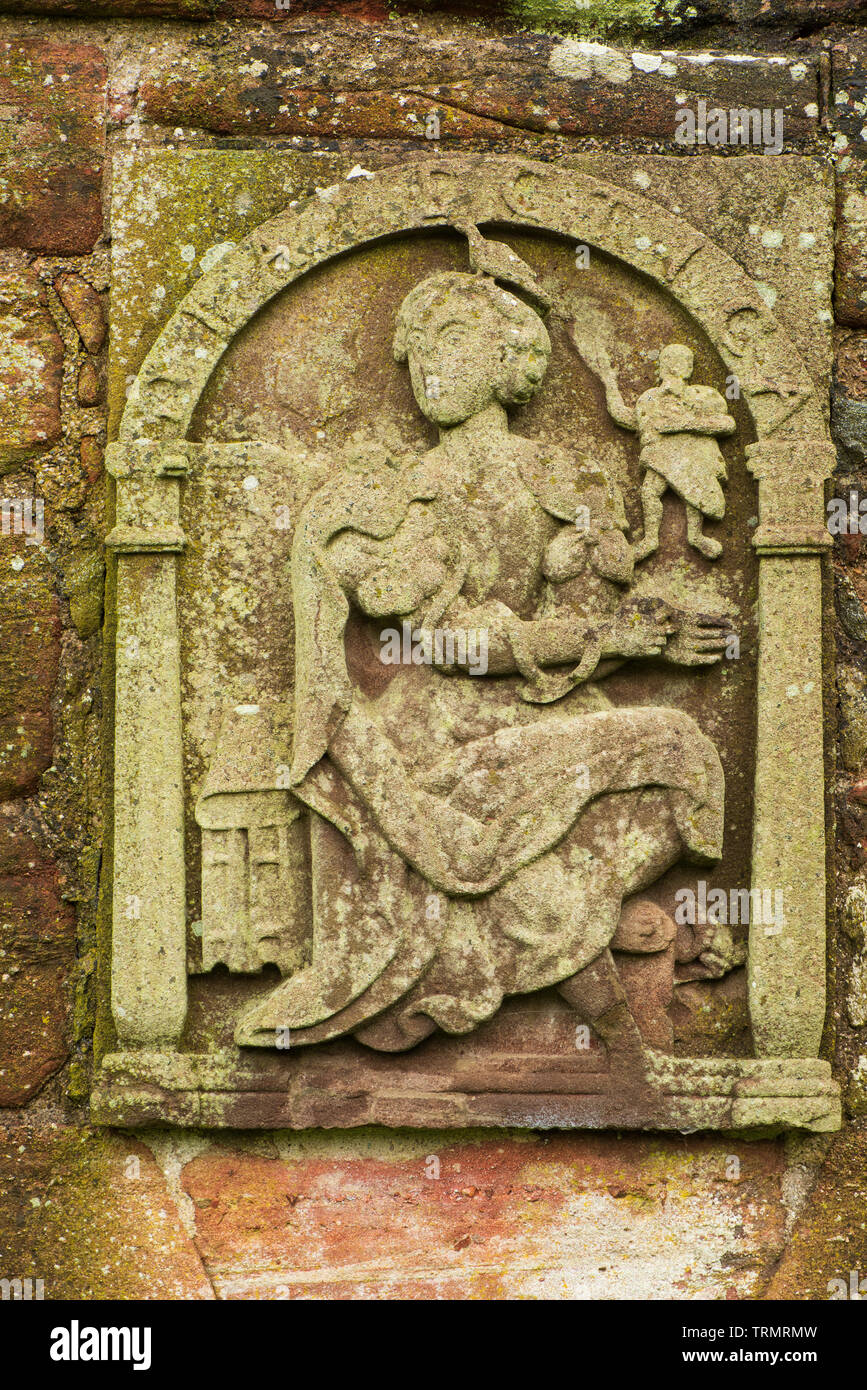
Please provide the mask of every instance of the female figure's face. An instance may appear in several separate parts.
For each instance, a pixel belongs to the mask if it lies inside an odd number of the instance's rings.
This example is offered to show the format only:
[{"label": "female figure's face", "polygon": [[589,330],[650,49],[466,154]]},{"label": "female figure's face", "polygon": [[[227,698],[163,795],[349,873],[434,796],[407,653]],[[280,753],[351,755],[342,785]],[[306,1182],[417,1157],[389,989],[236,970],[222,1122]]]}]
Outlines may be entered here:
[{"label": "female figure's face", "polygon": [[438,426],[447,427],[462,423],[497,401],[503,404],[522,403],[529,400],[541,382],[547,366],[548,354],[541,346],[538,333],[519,323],[512,323],[493,308],[476,299],[449,295],[425,314],[422,321],[409,324],[406,335],[406,351],[414,396],[424,415]]}]

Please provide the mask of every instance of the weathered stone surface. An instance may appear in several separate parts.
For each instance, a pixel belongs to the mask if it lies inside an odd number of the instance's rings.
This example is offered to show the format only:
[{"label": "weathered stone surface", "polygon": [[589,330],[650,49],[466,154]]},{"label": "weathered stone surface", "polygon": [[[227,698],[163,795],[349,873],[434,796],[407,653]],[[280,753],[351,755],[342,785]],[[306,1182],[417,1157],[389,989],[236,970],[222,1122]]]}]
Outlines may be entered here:
[{"label": "weathered stone surface", "polygon": [[[233,153],[183,151],[178,154],[128,154],[116,157],[112,228],[113,323],[109,354],[109,429],[115,433],[129,388],[144,358],[178,302],[208,267],[215,265],[256,225],[292,202],[311,195],[317,186],[327,186],[352,167],[352,160],[330,154],[284,156],[268,151],[254,151],[240,159]],[[146,240],[148,251],[143,261],[133,244],[139,236]]]},{"label": "weathered stone surface", "polygon": [[[797,35],[804,21],[819,26],[862,17],[861,0],[670,0],[663,6],[653,0],[587,0],[578,10],[572,0],[435,0],[403,0],[398,12],[478,17],[495,23],[598,38],[600,34],[625,35],[664,35],[680,42],[688,38],[695,30],[711,24],[722,38],[754,27],[758,36],[770,26]],[[0,0],[0,13],[95,17],[147,17],[171,19],[260,19],[273,23],[331,14],[382,23],[395,17],[395,9],[378,0],[294,0],[278,8],[277,0]]]},{"label": "weathered stone surface", "polygon": [[54,281],[54,287],[89,353],[98,353],[104,341],[106,332],[106,324],[101,302],[97,291],[80,275],[74,272],[64,272]]},{"label": "weathered stone surface", "polygon": [[[635,35],[657,33],[664,34],[679,42],[689,42],[695,30],[711,26],[714,35],[742,37],[751,30],[759,35],[769,27],[800,34],[803,21],[819,26],[849,19],[857,21],[863,16],[860,0],[694,0],[694,4],[677,0],[661,5],[651,0],[590,0],[578,10],[570,0],[460,0],[459,11],[487,17],[500,16],[507,20],[519,20],[533,27],[551,28],[558,32],[579,33],[595,39],[602,33]],[[431,0],[408,0],[408,6],[422,10],[431,9]]]},{"label": "weathered stone surface", "polygon": [[838,617],[848,636],[854,641],[863,642],[867,641],[867,613],[851,578],[842,569],[835,572],[835,600]]},{"label": "weathered stone surface", "polygon": [[215,1296],[182,1215],[185,1200],[156,1164],[150,1151],[132,1138],[84,1130],[23,1124],[5,1126],[0,1134],[0,1244],[7,1269],[43,1279],[45,1299],[103,1300],[176,1299],[210,1299]]},{"label": "weathered stone surface", "polygon": [[867,948],[867,889],[863,883],[849,885],[847,892],[841,917],[841,925],[845,933],[854,943],[859,953]]},{"label": "weathered stone surface", "polygon": [[99,403],[101,396],[101,388],[99,375],[96,365],[87,358],[82,364],[79,372],[77,384],[77,398],[80,405],[93,406]]},{"label": "weathered stone surface", "polygon": [[[845,22],[861,18],[854,0],[695,0],[693,5],[642,0],[423,0],[400,14],[375,0],[0,0],[5,43],[25,40],[37,60],[0,93],[0,226],[14,246],[87,252],[98,231],[98,179],[89,170],[101,154],[100,120],[79,120],[78,76],[45,89],[39,54],[78,50],[79,38],[110,52],[114,92],[109,116],[116,155],[142,143],[281,140],[310,144],[304,156],[259,150],[257,176],[234,175],[220,150],[210,177],[176,177],[152,164],[153,184],[128,211],[118,199],[115,250],[125,290],[114,298],[112,394],[118,419],[126,387],[180,299],[230,240],[346,174],[463,144],[562,159],[580,150],[577,167],[684,216],[776,297],[773,307],[825,397],[829,346],[823,175],[808,160],[716,157],[705,184],[685,175],[688,166],[640,152],[669,149],[665,96],[724,105],[786,104],[786,136],[824,156],[832,143],[841,179],[853,178],[866,151],[864,36]],[[165,1183],[145,1149],[67,1146],[66,1136],[24,1127],[0,1179],[0,1247],[25,1274],[56,1270],[46,1296],[213,1296],[190,1238],[199,1233],[218,1292],[228,1297],[756,1297],[813,1170],[784,1168],[781,1145],[762,1145],[770,1160],[763,1187],[752,1173],[744,1184],[717,1179],[727,1173],[729,1140],[706,1150],[697,1138],[634,1148],[632,1139],[558,1140],[553,1165],[527,1177],[515,1150],[552,1152],[527,1135],[461,1136],[477,1153],[453,1206],[473,1216],[453,1227],[415,1180],[432,1148],[455,1154],[454,1136],[348,1133],[213,1144],[199,1132],[154,1142]],[[101,363],[76,360],[77,345],[65,312],[50,300],[70,355],[64,401],[70,408],[62,443],[45,458],[44,439],[27,437],[5,466],[36,472],[65,621],[63,682],[53,702],[57,611],[41,647],[24,626],[8,645],[0,590],[0,755],[27,774],[12,787],[31,799],[0,817],[0,874],[5,831],[22,817],[44,825],[54,852],[76,868],[60,881],[82,909],[73,1093],[84,1099],[95,953],[90,912],[99,868],[99,760],[93,726],[102,714],[95,668],[103,573],[92,528],[100,523]],[[269,1079],[267,1090],[220,1091],[231,1072],[214,1064],[212,1026],[230,1052],[232,1025],[257,978],[192,975],[189,1054],[201,1072],[190,1091],[154,1075],[137,1091],[149,1120],[175,1117],[180,1124],[359,1122],[357,1047],[318,1070],[297,1057],[272,1057],[298,1084],[290,1103],[284,1078]],[[330,444],[343,410],[366,391],[386,415],[387,305],[361,371],[335,382],[334,364],[356,354],[356,338],[338,333],[339,293],[325,304],[326,346],[265,310],[266,330],[221,379],[224,398],[210,397],[202,419],[236,440],[245,422],[237,372],[252,382],[280,370],[292,430],[313,428],[319,411]],[[14,935],[12,999],[22,1036],[2,1036],[0,1077],[14,1106],[43,1090],[33,1109],[58,1118],[61,1089],[45,1078],[63,1061],[71,961],[51,916],[58,882]],[[646,995],[655,1005],[642,1025],[654,1031],[667,1014],[681,1054],[749,1058],[748,992],[743,968],[716,980],[694,978],[695,960],[676,966],[682,977],[669,998],[665,950],[615,956],[638,1015]],[[255,564],[226,570],[206,622],[222,627],[210,656],[222,679],[235,680],[225,647],[248,656],[249,596],[273,563],[262,532],[278,474],[247,448],[238,477],[208,464],[208,490],[187,481],[191,511],[211,509],[226,488],[225,559],[234,549],[238,514]],[[867,463],[867,333],[864,333],[859,205],[841,226],[840,306],[854,327],[842,326],[833,406],[841,485],[864,489]],[[842,1245],[863,1217],[847,1183],[864,1174],[863,1153],[824,1187],[817,1221],[808,1212],[796,1240],[796,1262],[813,1275],[795,1295],[823,1300],[822,1263],[839,1251],[844,1281],[852,1265],[865,1271],[865,1251]],[[836,1016],[828,1016],[850,1113],[867,1115],[867,1060],[863,1060],[863,931],[840,935]],[[860,535],[839,537],[836,627],[827,622],[850,670],[861,671],[867,582]],[[503,1053],[474,1059],[472,1038],[453,1040],[449,1068],[462,1048],[465,1084],[502,1087],[475,1098],[493,1125],[508,1124],[515,1062],[527,1068],[511,1020],[499,1043]],[[867,867],[867,787],[860,766],[837,779],[840,883]],[[16,829],[4,869],[13,878],[0,920],[32,901],[26,881],[50,868],[45,851]],[[43,556],[21,538],[0,538],[0,582],[33,576]],[[104,287],[104,261],[37,262],[46,285],[62,268]],[[392,1230],[398,1205],[406,1216],[392,1264],[375,1242],[365,1214]],[[391,285],[405,253],[382,249],[368,261],[372,280]],[[61,439],[53,391],[29,393],[53,444]],[[119,1155],[141,1159],[146,1191],[118,1183]],[[187,907],[191,969],[202,967],[199,903]],[[256,637],[280,662],[293,615]],[[214,553],[186,518],[188,572]],[[393,1097],[369,1117],[394,1123],[418,1102]],[[731,821],[747,787],[725,757]],[[35,921],[47,924],[55,956],[32,957]],[[429,1124],[453,1122],[455,1099],[439,1097],[428,1109]],[[773,55],[783,63],[705,62],[704,54]],[[185,105],[172,85],[192,52],[194,82]],[[197,829],[188,810],[189,883],[198,884]],[[535,1073],[538,1086],[572,1085],[563,1065]],[[49,706],[57,719],[54,768],[36,787],[49,754]],[[729,515],[739,515],[738,465],[730,470]],[[624,388],[629,405],[649,382],[640,372]],[[32,489],[29,472],[8,480],[4,493]],[[126,250],[144,225],[144,264]],[[3,260],[3,271],[26,272],[24,257]],[[440,141],[426,139],[428,115],[436,114]],[[545,1098],[543,1122],[557,1114],[558,1096]],[[569,400],[557,402],[572,443]],[[24,1164],[29,1179],[17,1188],[8,1180]],[[321,304],[312,295],[303,310],[314,321]],[[581,381],[575,389],[588,402],[597,388]],[[368,312],[364,290],[355,295],[360,318]],[[38,626],[45,597],[31,596]],[[423,1072],[424,1086],[436,1084],[435,1067]]]},{"label": "weathered stone surface", "polygon": [[867,94],[867,75],[865,71],[865,58],[867,54],[867,45],[862,28],[849,30],[833,44],[830,55],[829,122],[835,134],[835,144],[842,172],[855,171],[867,153],[867,143],[864,105]]},{"label": "weathered stone surface", "polygon": [[[383,22],[389,17],[389,7],[381,0],[290,0],[287,5],[278,7],[276,0],[0,0],[0,14],[31,14],[93,18],[122,17],[189,20],[236,19],[259,19],[277,23],[297,20],[300,14],[333,14]],[[849,0],[824,0],[831,4],[849,3]]]},{"label": "weathered stone surface", "polygon": [[852,400],[836,392],[832,399],[831,421],[832,433],[838,452],[838,470],[845,474],[848,470],[861,468],[867,460],[867,401]]},{"label": "weathered stone surface", "polygon": [[81,637],[86,639],[99,631],[103,608],[104,562],[97,551],[87,551],[72,558],[66,567],[64,578],[64,586],[68,596],[72,621]]},{"label": "weathered stone surface", "polygon": [[867,1127],[863,1122],[850,1126],[845,1133],[835,1138],[809,1202],[794,1231],[785,1253],[763,1295],[767,1299],[782,1300],[791,1299],[824,1301],[833,1296],[850,1298],[850,1271],[867,1269],[867,1233],[863,1219],[867,1182]]},{"label": "weathered stone surface", "polygon": [[848,1020],[854,1028],[860,1028],[867,1025],[867,960],[863,953],[858,956],[853,964],[849,980],[846,1003]]},{"label": "weathered stone surface", "polygon": [[59,896],[56,871],[27,832],[17,827],[10,808],[1,808],[0,815],[0,1106],[23,1106],[64,1063],[68,1054],[69,974],[74,958],[74,923],[71,909]]},{"label": "weathered stone surface", "polygon": [[839,333],[835,353],[835,387],[842,397],[860,402],[867,400],[867,334],[844,330]]},{"label": "weathered stone surface", "polygon": [[92,485],[98,479],[104,468],[104,448],[98,436],[86,435],[82,439],[80,447],[80,453],[82,468],[88,483]]},{"label": "weathered stone surface", "polygon": [[51,719],[49,713],[18,713],[10,717],[0,718],[0,799],[10,798],[23,793],[34,785],[39,775],[51,763],[52,729]]},{"label": "weathered stone surface", "polygon": [[53,253],[80,253],[90,251],[101,233],[100,172],[95,161],[67,166],[46,167],[44,156],[35,155],[29,158],[8,160],[4,165],[1,176],[6,189],[7,200],[0,210],[0,236],[5,244]]},{"label": "weathered stone surface", "polygon": [[57,600],[51,592],[45,570],[21,537],[14,540],[14,558],[23,562],[19,570],[10,564],[11,538],[3,537],[1,554],[6,561],[0,569],[0,741],[0,800],[31,789],[40,773],[50,764],[52,727],[50,707],[59,661],[59,620]]},{"label": "weathered stone surface", "polygon": [[[508,1133],[458,1143],[444,1134],[384,1140],[373,1131],[327,1141],[277,1138],[277,1157],[258,1156],[240,1147],[228,1152],[205,1147],[183,1167],[180,1182],[194,1209],[198,1244],[219,1298],[553,1299],[704,1298],[749,1297],[759,1291],[782,1240],[785,1215],[780,1194],[782,1156],[774,1146],[695,1142],[688,1156],[677,1144],[626,1137],[517,1139]],[[727,1179],[732,1154],[737,1157],[738,1179]],[[385,1250],[381,1237],[383,1228],[394,1233]]]},{"label": "weathered stone surface", "polygon": [[[841,918],[841,926],[854,945],[855,953],[849,973],[846,992],[846,1010],[848,1019],[853,1028],[861,1028],[867,1025],[867,893],[863,883],[859,882],[849,886]],[[854,798],[861,801],[867,788],[856,783],[849,794]],[[856,1080],[850,1090],[850,1105],[854,1097],[852,1091],[858,1086]]]},{"label": "weathered stone surface", "polygon": [[854,327],[864,327],[867,323],[867,173],[859,166],[838,175],[838,214],[835,304],[837,317],[841,323]]},{"label": "weathered stone surface", "polygon": [[[823,1018],[820,600],[818,554],[827,544],[821,482],[831,466],[821,399],[831,360],[827,175],[816,167],[777,166],[799,228],[754,225],[750,161],[731,171],[739,192],[728,198],[694,161],[696,214],[770,277],[756,283],[685,218],[665,169],[590,157],[563,170],[505,160],[429,161],[407,169],[357,167],[242,241],[216,234],[210,246],[174,240],[217,176],[224,206],[227,172],[268,166],[219,153],[132,161],[114,207],[117,283],[136,287],[116,351],[141,357],[168,311],[164,274],[194,287],[157,342],[131,392],[109,467],[118,481],[118,601],[113,1003],[120,1043],[147,1050],[107,1057],[96,1112],[104,1120],[235,1125],[490,1123],[824,1128],[837,1122],[828,1065],[815,1059]],[[416,612],[450,577],[456,514],[443,532],[436,503],[468,469],[476,448],[485,459],[511,458],[496,486],[496,523],[481,501],[471,531],[505,547],[499,579],[444,600],[450,623],[482,622],[493,638],[492,674],[530,681],[530,694],[500,683],[499,698],[525,702],[509,740],[516,789],[532,774],[521,759],[537,729],[550,743],[532,759],[538,777],[569,760],[557,740],[570,730],[570,749],[622,718],[621,756],[654,759],[650,715],[676,740],[662,766],[617,790],[691,785],[680,760],[704,763],[705,786],[674,846],[658,816],[644,826],[632,877],[618,878],[620,820],[608,820],[608,762],[593,810],[610,864],[592,943],[579,920],[559,921],[564,901],[588,902],[581,868],[548,861],[564,830],[581,838],[585,801],[536,787],[534,828],[515,839],[508,795],[486,817],[497,856],[477,836],[455,857],[448,828],[453,786],[424,758],[448,754],[449,721],[430,740],[421,708],[436,707],[441,657],[418,661],[416,696],[392,675],[375,679],[383,751],[363,750],[366,650],[353,625],[313,616],[335,592],[361,625]],[[715,1053],[743,1031],[743,977],[715,1010],[703,987],[742,965],[745,951],[730,931],[675,944],[670,897],[644,902],[648,940],[634,930],[623,899],[650,888],[690,844],[705,864],[720,858],[715,736],[724,750],[734,724],[687,674],[680,707],[621,709],[597,691],[594,723],[582,702],[559,706],[612,657],[625,667],[620,699],[634,704],[626,662],[665,653],[675,665],[711,667],[721,660],[730,604],[739,610],[755,521],[762,555],[798,557],[762,570],[760,695],[757,800],[780,825],[755,837],[765,856],[747,860],[751,823],[728,811],[740,837],[733,882],[778,882],[786,844],[787,932],[753,933],[748,980],[756,1063]],[[328,748],[339,784],[317,792],[316,815],[340,789],[352,758],[408,767],[389,803],[353,790],[353,813],[373,837],[380,890],[412,863],[396,918],[369,919],[370,869],[357,873],[333,832],[306,818],[306,779]],[[564,413],[575,398],[596,401],[567,431],[595,443],[599,482],[586,531],[574,532],[581,491],[556,501],[530,465],[541,438],[560,460]],[[654,303],[655,375],[629,359],[628,333],[644,302],[633,270],[672,287],[686,264],[682,301],[733,375],[727,379],[694,332]],[[504,489],[537,542],[548,595],[545,617],[504,588],[495,611],[486,604],[518,563],[502,530]],[[619,628],[621,588],[652,558],[657,583],[679,565],[665,639]],[[226,1049],[221,1061],[160,1053],[181,1031],[188,995],[175,954],[183,942],[183,854],[192,901],[193,1027]],[[649,1058],[646,1047],[670,1045],[674,962],[690,965],[695,1007],[681,1009],[681,1039],[700,1016],[707,1057]],[[738,432],[744,399],[760,441],[746,450],[761,496],[718,487],[727,470],[718,442]],[[769,318],[779,285],[795,297],[792,277],[811,284],[804,360]],[[351,1065],[351,1095],[316,1048],[349,1033],[377,1053],[408,1052],[408,1058]],[[503,955],[499,933],[550,900],[546,954]],[[602,266],[580,264],[539,230],[586,243],[624,266],[614,294]],[[554,985],[605,1052],[567,1061],[567,1012],[547,988]],[[585,587],[602,581],[592,612],[609,614],[598,651],[573,631]],[[593,385],[558,397],[541,388],[550,358],[566,376],[579,364]],[[416,783],[428,792],[426,819],[444,814],[432,860],[413,808]],[[378,410],[396,423],[391,437],[369,432],[370,362],[379,364]],[[460,720],[493,733],[472,701],[485,687],[453,680],[441,689],[470,702]],[[440,224],[452,231],[396,254],[383,238]],[[360,936],[324,927],[338,882]],[[126,257],[124,223],[142,212],[158,234]],[[288,978],[249,997],[236,987],[268,961]],[[219,1022],[206,1023],[214,963],[230,966]],[[510,432],[506,411],[538,395],[532,437]],[[274,663],[277,629],[296,630],[295,665]],[[219,595],[226,571],[246,602],[235,620]],[[437,1033],[462,1035],[480,1027],[478,1047],[467,1058]],[[671,488],[686,514],[676,534],[659,499]],[[426,523],[411,546],[401,529],[410,500]],[[635,536],[628,545],[620,487],[634,488]],[[244,1051],[276,1048],[256,1083]],[[638,459],[602,464],[624,441],[637,434]],[[300,524],[290,593],[283,576],[290,532]],[[508,245],[480,232],[479,223],[512,221]],[[293,484],[286,525],[261,526]],[[300,516],[322,516],[314,561]],[[244,651],[243,668],[215,678],[226,650]],[[661,599],[649,569],[639,594],[651,607]],[[518,884],[532,871],[534,909],[522,907]],[[439,447],[419,435],[418,412],[440,431]],[[200,826],[202,842],[181,832],[182,810]],[[717,567],[689,588],[696,557]],[[112,361],[115,412],[125,376]],[[556,625],[561,599],[570,605],[569,631]],[[311,945],[311,881],[320,935]],[[467,339],[462,350],[443,336],[447,325]],[[286,716],[293,684],[303,713]],[[282,891],[260,888],[273,866]],[[174,560],[187,540],[196,566]],[[392,363],[409,363],[411,393]],[[387,847],[373,827],[390,815]],[[250,196],[234,207],[241,230]],[[799,758],[780,762],[793,739]],[[662,198],[647,196],[658,172]]]},{"label": "weathered stone surface", "polygon": [[[0,975],[0,1105],[14,1107],[25,1105],[66,1061],[68,1054],[69,976],[72,960],[71,952],[59,963],[20,963],[7,951]],[[4,935],[5,922],[0,922],[0,935]],[[0,912],[4,906],[0,898]]]},{"label": "weathered stone surface", "polygon": [[10,466],[55,442],[60,433],[60,394],[62,378],[63,348],[61,339],[46,307],[46,291],[30,270],[7,268],[11,259],[7,257],[5,266],[0,252],[0,473],[7,471]]},{"label": "weathered stone surface", "polygon": [[[179,299],[197,282],[205,266],[212,267],[261,221],[348,176],[357,166],[372,171],[401,162],[403,155],[381,154],[372,147],[362,167],[352,154],[212,151],[150,152],[115,158],[116,195],[113,207],[113,332],[109,372],[110,428],[115,429],[132,380]],[[569,166],[647,198],[648,214],[658,207],[685,218],[724,246],[758,285],[761,297],[784,321],[819,381],[825,382],[832,362],[832,318],[828,296],[834,264],[829,175],[821,166],[785,156],[765,161],[704,160],[700,178],[690,179],[682,160],[650,155],[591,154],[570,156]],[[135,236],[144,236],[148,251],[141,257],[131,244]]]},{"label": "weathered stone surface", "polygon": [[60,45],[25,39],[0,46],[0,147],[4,155],[0,178],[0,244],[56,253],[90,252],[101,231],[101,177],[106,69],[101,50],[89,45]]},{"label": "weathered stone surface", "polygon": [[837,685],[841,719],[840,747],[843,764],[848,771],[859,772],[867,759],[867,681],[858,667],[846,665],[839,668],[837,674]]},{"label": "weathered stone surface", "polygon": [[677,986],[670,1013],[676,1040],[687,1043],[693,1053],[703,1046],[713,1053],[720,1050],[739,1052],[745,1049],[749,1026],[744,971],[734,971],[716,985],[699,982],[685,983]]},{"label": "weathered stone surface", "polygon": [[[814,57],[779,63],[755,55],[748,64],[723,56],[693,59],[677,53],[637,53],[578,40],[528,34],[502,39],[467,33],[459,45],[395,29],[384,29],[371,51],[368,26],[323,23],[302,39],[274,32],[251,40],[230,32],[217,53],[194,40],[179,50],[174,43],[148,57],[139,90],[146,117],[162,124],[231,133],[339,137],[355,135],[418,139],[422,149],[430,146],[429,116],[437,115],[439,139],[532,132],[651,140],[677,150],[678,107],[743,108],[782,112],[783,148],[788,150],[818,135],[818,68]],[[335,82],[334,71],[347,75]]]},{"label": "weathered stone surface", "polygon": [[845,1093],[846,1108],[848,1115],[857,1118],[867,1116],[867,1055],[862,1054],[857,1057],[854,1066],[851,1071]]},{"label": "weathered stone surface", "polygon": [[831,182],[828,171],[818,163],[785,154],[768,160],[703,159],[702,179],[689,179],[681,159],[651,155],[639,156],[608,152],[571,157],[569,164],[615,183],[626,191],[640,190],[649,201],[687,219],[728,251],[756,283],[761,298],[784,324],[820,382],[827,383],[833,352],[833,316],[829,302],[834,266],[834,234],[830,212]]}]

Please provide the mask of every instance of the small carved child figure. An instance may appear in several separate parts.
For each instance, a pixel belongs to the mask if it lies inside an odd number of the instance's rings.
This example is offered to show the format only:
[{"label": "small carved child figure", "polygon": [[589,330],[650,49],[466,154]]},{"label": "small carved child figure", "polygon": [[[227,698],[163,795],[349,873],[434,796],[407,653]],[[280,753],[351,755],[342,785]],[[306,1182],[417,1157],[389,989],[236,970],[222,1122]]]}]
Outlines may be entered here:
[{"label": "small carved child figure", "polygon": [[726,477],[726,467],[716,437],[730,434],[737,428],[720,393],[708,386],[690,385],[695,356],[689,346],[673,343],[661,348],[657,364],[658,384],[641,394],[633,408],[625,404],[606,345],[612,327],[591,305],[574,304],[570,335],[578,354],[603,383],[609,415],[619,426],[639,434],[644,479],[641,492],[645,532],[634,548],[634,560],[639,563],[657,550],[663,513],[662,498],[668,487],[678,494],[686,505],[688,543],[711,560],[720,556],[722,544],[702,533],[702,516],[717,520],[725,515],[725,501],[721,486]]},{"label": "small carved child figure", "polygon": [[717,520],[725,515],[725,500],[720,483],[726,478],[726,465],[715,437],[732,433],[737,428],[722,396],[713,387],[688,384],[694,368],[694,355],[689,347],[672,343],[660,351],[658,361],[658,385],[644,392],[637,400],[634,414],[641,447],[640,463],[645,472],[641,493],[645,533],[634,549],[636,562],[644,559],[659,547],[659,530],[663,514],[662,497],[669,487],[685,501],[688,543],[711,560],[721,555],[722,544],[702,533],[702,516]]}]

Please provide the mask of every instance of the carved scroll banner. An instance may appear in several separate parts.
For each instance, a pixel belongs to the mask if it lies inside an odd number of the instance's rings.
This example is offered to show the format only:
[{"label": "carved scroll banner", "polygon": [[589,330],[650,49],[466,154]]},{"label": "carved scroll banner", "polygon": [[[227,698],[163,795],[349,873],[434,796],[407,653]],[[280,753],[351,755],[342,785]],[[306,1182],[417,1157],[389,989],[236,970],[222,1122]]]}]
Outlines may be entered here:
[{"label": "carved scroll banner", "polygon": [[[115,483],[115,750],[110,1012],[92,1113],[104,1124],[271,1128],[359,1124],[823,1131],[839,1126],[839,1096],[822,1043],[825,1009],[825,887],[822,611],[829,344],[823,275],[830,265],[831,193],[821,170],[784,171],[809,238],[770,259],[728,213],[755,205],[751,161],[583,160],[568,168],[487,154],[421,159],[391,169],[343,169],[324,187],[299,156],[275,154],[269,183],[242,153],[134,157],[119,173],[115,299],[126,306],[113,356],[116,433],[108,464]],[[122,214],[139,183],[157,176],[164,216],[151,244],[127,245]],[[221,213],[196,214],[193,187],[240,188],[250,187]]]}]

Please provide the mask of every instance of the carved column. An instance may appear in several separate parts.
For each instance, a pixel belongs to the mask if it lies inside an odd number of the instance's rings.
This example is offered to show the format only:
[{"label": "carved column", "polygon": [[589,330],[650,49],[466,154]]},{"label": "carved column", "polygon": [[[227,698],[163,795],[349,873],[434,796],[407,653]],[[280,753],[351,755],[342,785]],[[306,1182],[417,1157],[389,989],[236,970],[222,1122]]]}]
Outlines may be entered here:
[{"label": "carved column", "polygon": [[112,1009],[120,1042],[124,1047],[167,1048],[178,1044],[187,1008],[183,789],[181,723],[180,653],[176,599],[176,558],[185,543],[179,523],[179,484],[188,464],[181,450],[146,442],[110,445],[108,468],[117,481],[117,518],[106,544],[117,556],[116,713],[115,748],[112,991]]},{"label": "carved column", "polygon": [[757,1057],[814,1057],[818,1054],[825,1013],[825,886],[821,555],[832,544],[825,521],[824,482],[833,469],[834,450],[827,441],[775,440],[751,445],[747,451],[749,469],[759,481],[759,526],[753,541],[759,556],[759,647],[757,689],[757,726],[752,873],[753,890],[782,892],[783,921],[752,920],[749,948],[749,1007]]}]

